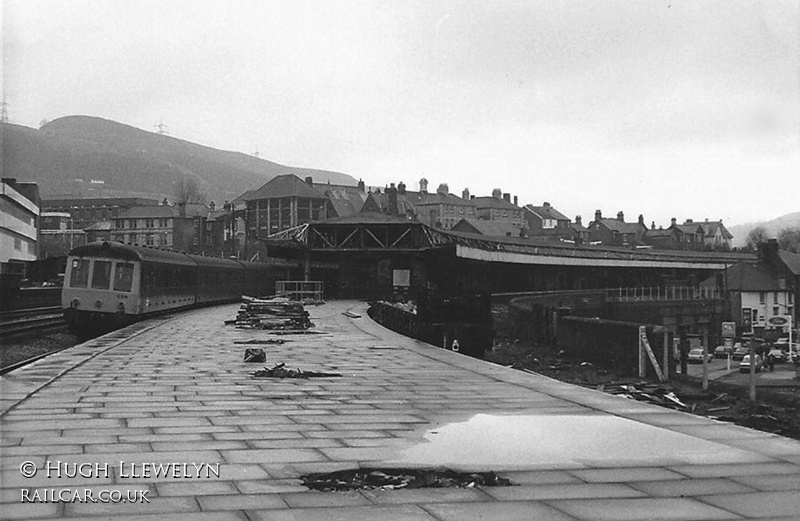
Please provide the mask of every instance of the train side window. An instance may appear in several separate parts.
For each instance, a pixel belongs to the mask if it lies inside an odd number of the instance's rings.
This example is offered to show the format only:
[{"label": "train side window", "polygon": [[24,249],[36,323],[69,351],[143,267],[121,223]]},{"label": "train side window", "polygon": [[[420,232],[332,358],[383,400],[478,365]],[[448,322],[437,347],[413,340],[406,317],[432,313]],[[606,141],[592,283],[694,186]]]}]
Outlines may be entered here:
[{"label": "train side window", "polygon": [[111,270],[111,262],[95,260],[94,265],[91,287],[95,289],[108,289],[110,284]]},{"label": "train side window", "polygon": [[114,290],[117,291],[130,292],[132,287],[134,265],[130,263],[117,263],[116,268],[114,282]]},{"label": "train side window", "polygon": [[70,283],[70,287],[83,288],[87,287],[89,277],[90,265],[90,261],[87,259],[73,259]]}]

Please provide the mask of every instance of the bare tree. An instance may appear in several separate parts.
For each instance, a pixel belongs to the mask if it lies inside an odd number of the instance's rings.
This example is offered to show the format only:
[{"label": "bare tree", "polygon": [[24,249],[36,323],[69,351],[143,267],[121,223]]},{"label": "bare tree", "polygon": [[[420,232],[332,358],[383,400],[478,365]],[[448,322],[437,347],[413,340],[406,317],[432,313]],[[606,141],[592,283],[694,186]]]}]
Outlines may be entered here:
[{"label": "bare tree", "polygon": [[747,236],[746,240],[746,244],[749,249],[753,250],[757,249],[759,243],[763,243],[768,241],[769,237],[768,233],[765,227],[761,226],[757,226],[750,231]]},{"label": "bare tree", "polygon": [[201,204],[206,201],[206,194],[201,189],[200,184],[194,177],[185,177],[176,183],[175,188],[175,201],[178,203]]},{"label": "bare tree", "polygon": [[781,230],[778,234],[778,241],[780,249],[791,251],[795,253],[800,253],[800,227],[788,227]]}]

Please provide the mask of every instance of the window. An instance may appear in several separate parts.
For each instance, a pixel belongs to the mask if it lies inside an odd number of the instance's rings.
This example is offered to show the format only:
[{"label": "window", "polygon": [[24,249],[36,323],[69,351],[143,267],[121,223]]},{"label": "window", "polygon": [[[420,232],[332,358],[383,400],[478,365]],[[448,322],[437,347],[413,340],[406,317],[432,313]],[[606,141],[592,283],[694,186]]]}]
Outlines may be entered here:
[{"label": "window", "polygon": [[72,263],[71,277],[70,282],[70,287],[84,288],[87,287],[89,275],[90,263],[89,259],[74,259]]},{"label": "window", "polygon": [[773,315],[776,316],[780,314],[779,308],[778,306],[774,306],[773,309]]},{"label": "window", "polygon": [[18,251],[20,251],[22,248],[22,243],[20,238],[14,238],[14,249]]},{"label": "window", "polygon": [[778,292],[774,292],[776,293],[773,293],[773,304],[778,304]]},{"label": "window", "polygon": [[124,229],[125,227],[125,220],[123,219],[119,219],[115,221],[116,225],[116,228],[120,229]]},{"label": "window", "polygon": [[788,304],[793,304],[794,297],[793,293],[788,293]]},{"label": "window", "polygon": [[117,263],[114,280],[114,291],[120,291],[127,292],[131,291],[132,285],[134,266],[132,263]]},{"label": "window", "polygon": [[111,269],[112,263],[109,261],[103,261],[95,260],[94,265],[91,287],[95,289],[108,289],[110,284]]},{"label": "window", "polygon": [[154,234],[150,233],[149,232],[146,236],[146,245],[149,246],[153,246],[154,244]]},{"label": "window", "polygon": [[131,229],[136,228],[136,219],[129,219],[129,226]]},{"label": "window", "polygon": [[154,226],[154,219],[150,218],[146,219],[145,220],[145,227],[148,228],[153,228]]},{"label": "window", "polygon": [[766,293],[764,292],[760,292],[759,295],[759,303],[761,304],[765,304],[766,302]]}]

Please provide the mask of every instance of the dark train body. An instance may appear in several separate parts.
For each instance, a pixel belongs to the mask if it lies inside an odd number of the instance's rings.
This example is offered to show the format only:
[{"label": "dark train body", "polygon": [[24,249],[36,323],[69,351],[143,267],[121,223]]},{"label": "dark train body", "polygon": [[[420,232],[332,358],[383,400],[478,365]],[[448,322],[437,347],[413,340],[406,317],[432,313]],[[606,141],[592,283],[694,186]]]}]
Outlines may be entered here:
[{"label": "dark train body", "polygon": [[61,301],[65,319],[74,333],[119,327],[146,317],[196,306],[237,301],[245,292],[255,295],[271,294],[274,290],[267,264],[200,256],[170,251],[103,241],[80,246],[70,251],[67,261]]}]

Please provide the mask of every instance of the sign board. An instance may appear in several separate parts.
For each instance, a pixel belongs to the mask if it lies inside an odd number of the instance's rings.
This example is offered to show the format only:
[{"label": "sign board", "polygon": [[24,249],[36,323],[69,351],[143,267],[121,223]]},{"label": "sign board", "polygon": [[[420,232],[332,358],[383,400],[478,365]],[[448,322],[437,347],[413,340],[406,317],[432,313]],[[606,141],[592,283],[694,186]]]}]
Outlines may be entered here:
[{"label": "sign board", "polygon": [[767,319],[767,326],[772,327],[784,329],[791,326],[792,319],[791,315],[777,315],[771,317]]},{"label": "sign board", "polygon": [[735,322],[722,322],[722,338],[735,338],[736,325]]},{"label": "sign board", "polygon": [[410,287],[410,270],[406,269],[394,269],[393,272],[393,286],[398,287]]}]

